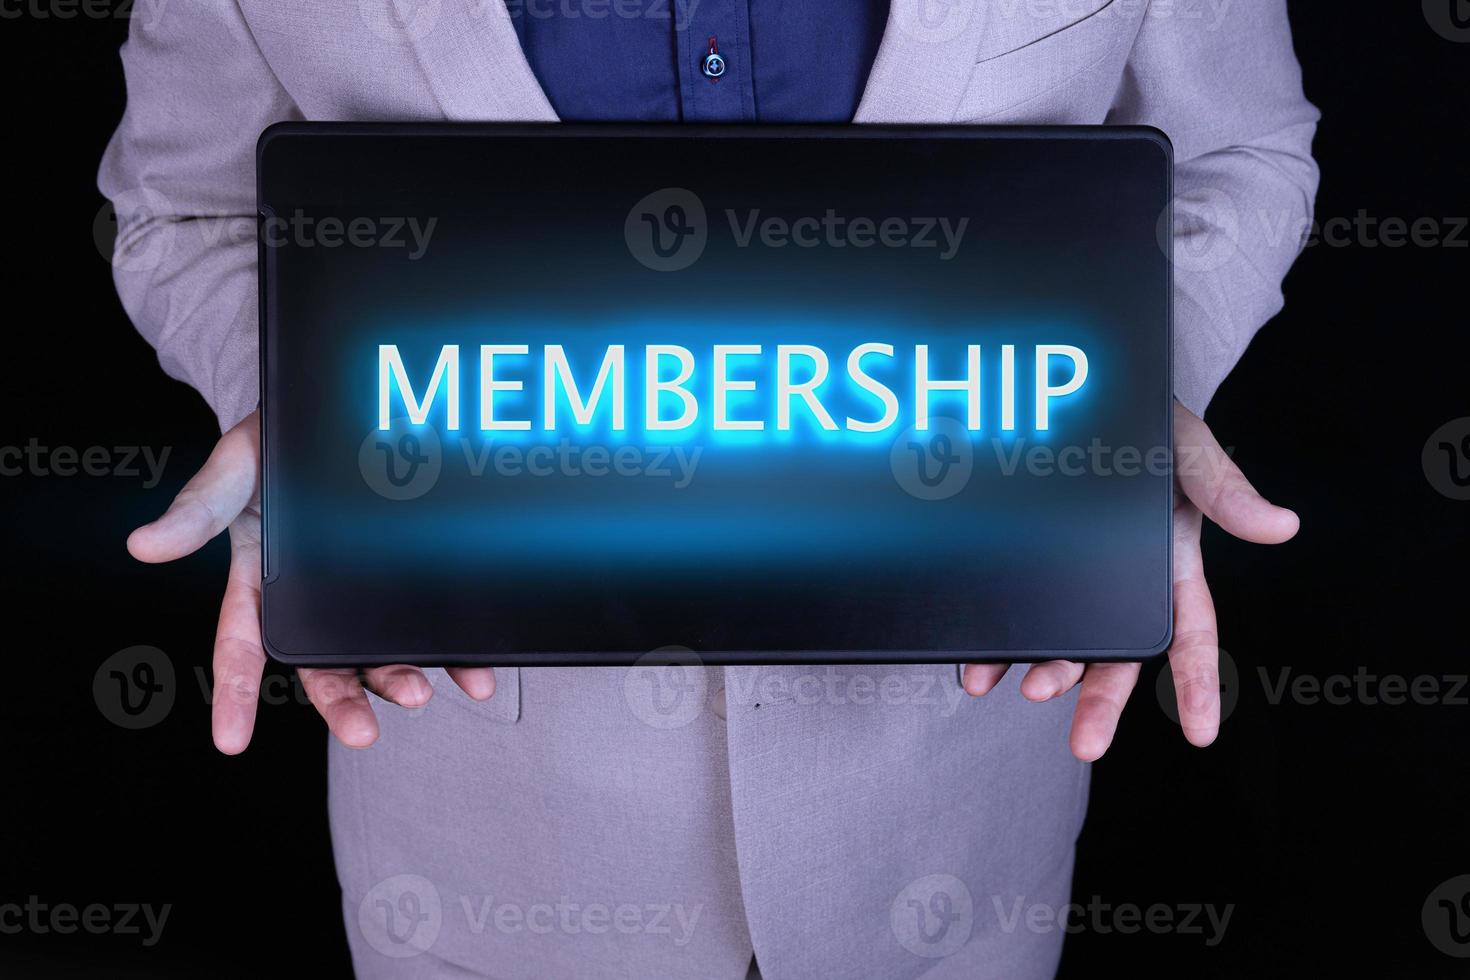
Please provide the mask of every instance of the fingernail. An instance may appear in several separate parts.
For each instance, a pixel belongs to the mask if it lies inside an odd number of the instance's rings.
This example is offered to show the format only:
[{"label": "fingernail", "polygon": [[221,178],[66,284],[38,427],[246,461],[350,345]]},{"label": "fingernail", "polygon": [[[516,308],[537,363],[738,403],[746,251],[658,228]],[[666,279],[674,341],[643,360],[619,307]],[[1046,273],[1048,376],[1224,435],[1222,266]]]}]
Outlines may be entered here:
[{"label": "fingernail", "polygon": [[423,675],[415,675],[411,678],[410,685],[411,689],[407,694],[412,706],[419,706],[428,702],[432,696],[434,690]]},{"label": "fingernail", "polygon": [[371,724],[364,721],[352,724],[342,732],[340,739],[347,747],[357,749],[369,748],[377,740],[377,733]]}]

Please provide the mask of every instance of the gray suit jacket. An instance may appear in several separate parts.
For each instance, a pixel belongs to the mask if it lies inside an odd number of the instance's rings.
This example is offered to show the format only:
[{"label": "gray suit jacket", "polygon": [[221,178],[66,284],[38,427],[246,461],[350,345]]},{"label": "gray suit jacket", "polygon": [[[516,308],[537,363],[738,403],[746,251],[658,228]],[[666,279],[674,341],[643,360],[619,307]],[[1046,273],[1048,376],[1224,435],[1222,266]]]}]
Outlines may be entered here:
[{"label": "gray suit jacket", "polygon": [[[371,751],[331,750],[331,810],[337,863],[356,966],[363,977],[741,977],[754,948],[768,977],[1042,977],[1053,973],[1063,934],[1045,916],[1067,901],[1074,841],[1085,812],[1087,769],[1070,758],[1065,739],[1072,698],[1040,706],[1021,702],[1014,676],[982,702],[963,697],[954,668],[646,668],[502,670],[494,699],[474,704],[434,671],[439,695],[418,712],[383,707],[383,737]],[[125,306],[169,373],[197,387],[227,428],[257,404],[253,146],[262,127],[283,119],[555,120],[518,46],[504,0],[175,0],[138,7],[123,55],[130,104],[102,163],[100,185],[119,211],[114,275]],[[895,0],[857,122],[1152,124],[1176,144],[1176,337],[1176,394],[1200,412],[1260,326],[1281,307],[1280,281],[1296,256],[1318,182],[1309,150],[1318,114],[1304,99],[1282,0]],[[629,6],[592,3],[608,16]]]}]

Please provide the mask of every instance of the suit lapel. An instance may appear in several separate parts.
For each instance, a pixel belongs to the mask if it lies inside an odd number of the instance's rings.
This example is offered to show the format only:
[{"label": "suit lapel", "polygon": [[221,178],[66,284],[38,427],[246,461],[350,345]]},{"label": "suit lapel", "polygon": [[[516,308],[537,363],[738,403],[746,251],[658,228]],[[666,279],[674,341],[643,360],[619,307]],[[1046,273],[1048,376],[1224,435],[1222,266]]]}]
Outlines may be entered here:
[{"label": "suit lapel", "polygon": [[887,26],[854,121],[858,123],[911,123],[944,124],[952,121],[966,85],[974,68],[986,17],[987,0],[892,0]]},{"label": "suit lapel", "polygon": [[441,0],[436,18],[407,32],[420,64],[447,119],[454,121],[496,121],[555,122],[559,120],[528,64],[504,3],[498,0]]}]

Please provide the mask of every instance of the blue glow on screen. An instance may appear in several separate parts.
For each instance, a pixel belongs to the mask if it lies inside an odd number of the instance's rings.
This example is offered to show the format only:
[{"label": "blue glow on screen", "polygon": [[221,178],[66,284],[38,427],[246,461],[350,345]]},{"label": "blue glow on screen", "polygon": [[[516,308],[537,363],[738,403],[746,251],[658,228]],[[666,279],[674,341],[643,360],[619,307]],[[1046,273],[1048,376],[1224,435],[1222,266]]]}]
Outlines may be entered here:
[{"label": "blue glow on screen", "polygon": [[[378,346],[396,344],[412,389],[421,399],[444,344],[461,347],[460,428],[450,431],[442,388],[425,417],[441,447],[443,474],[423,497],[387,502],[363,483],[354,444],[335,490],[308,493],[299,517],[313,528],[324,555],[347,549],[393,561],[425,556],[479,574],[544,565],[572,576],[614,573],[701,576],[779,558],[794,567],[903,559],[916,553],[996,554],[1024,547],[1021,512],[1042,523],[1068,521],[1065,485],[1000,475],[996,447],[1085,444],[1101,428],[1100,414],[1130,383],[1128,359],[1100,343],[1100,331],[1074,317],[921,317],[908,312],[747,309],[706,314],[696,323],[659,308],[592,319],[506,309],[471,315],[367,318],[352,334],[359,345],[329,384],[336,423],[321,430],[367,434],[378,430]],[[914,423],[914,346],[928,344],[932,379],[963,379],[969,343],[981,345],[980,430],[970,432],[974,473],[962,493],[938,501],[916,498],[895,476],[891,457]],[[829,353],[829,376],[815,391],[834,419],[877,420],[883,406],[847,376],[847,352],[868,342],[892,344],[896,356],[865,358],[864,371],[893,390],[900,406],[897,419],[881,431],[826,430],[796,398],[789,429],[776,429],[776,346],[811,345]],[[496,470],[495,453],[548,451],[569,441],[578,451],[636,448],[645,467],[657,451],[683,452],[698,465],[685,486],[673,457],[669,479]],[[542,429],[542,347],[562,344],[579,393],[586,400],[608,345],[625,345],[625,428],[613,429],[609,386],[588,425],[575,424],[568,392],[558,389],[556,430]],[[685,429],[651,430],[644,425],[644,345],[683,345],[696,356],[690,386],[699,404],[698,422]],[[1074,346],[1085,352],[1089,370],[1082,389],[1050,401],[1050,430],[1034,429],[1033,350],[1037,344]],[[761,345],[762,357],[737,357],[729,375],[758,382],[755,392],[730,392],[728,416],[764,419],[761,431],[717,430],[712,424],[711,350],[716,345]],[[529,355],[496,357],[495,378],[522,380],[524,389],[495,393],[496,418],[531,420],[530,430],[480,430],[480,344],[527,345]],[[967,415],[967,391],[934,391],[928,409],[934,424],[962,425]],[[1002,429],[1001,344],[1015,344],[1015,429]],[[1050,384],[1066,383],[1074,366],[1066,357],[1050,361]],[[393,390],[390,409],[395,421],[406,413],[401,393]],[[809,378],[811,366],[794,358],[793,382]],[[1089,513],[1108,512],[1108,499],[1093,499]],[[671,394],[662,409],[669,418],[680,408]],[[472,474],[471,459],[486,467]]]}]

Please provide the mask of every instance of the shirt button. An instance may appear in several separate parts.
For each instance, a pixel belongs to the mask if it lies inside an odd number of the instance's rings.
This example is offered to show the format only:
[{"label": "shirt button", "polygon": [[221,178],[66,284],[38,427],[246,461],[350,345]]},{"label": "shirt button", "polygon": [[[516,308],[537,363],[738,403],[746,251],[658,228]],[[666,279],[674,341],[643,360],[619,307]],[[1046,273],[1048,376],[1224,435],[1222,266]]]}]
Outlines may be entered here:
[{"label": "shirt button", "polygon": [[702,66],[703,74],[707,77],[714,79],[721,77],[726,72],[726,63],[722,56],[717,53],[710,53],[705,56]]},{"label": "shirt button", "polygon": [[711,700],[711,709],[716,716],[721,720],[725,720],[727,716],[727,700],[725,688],[721,687],[714,694]]}]

